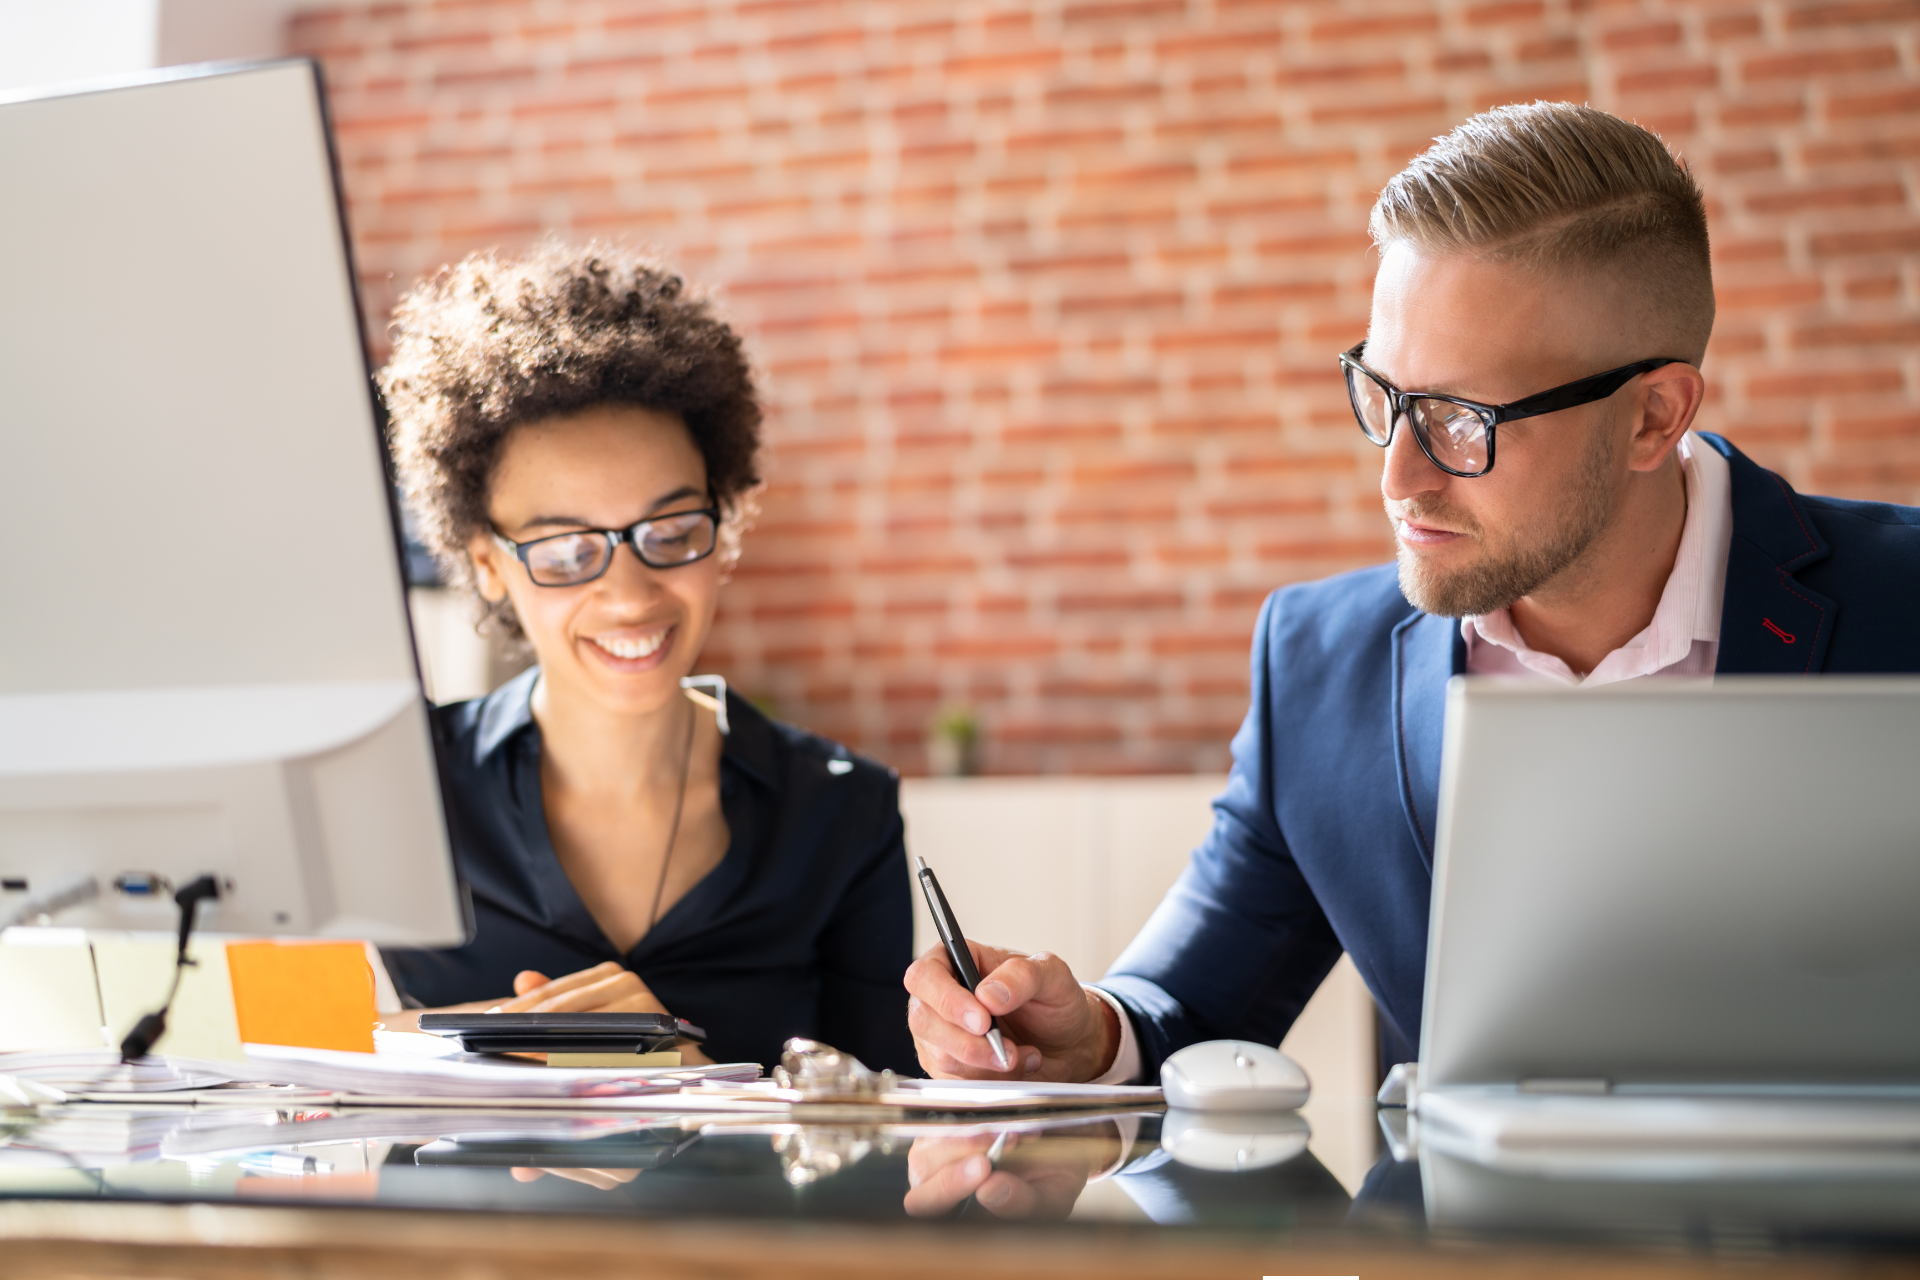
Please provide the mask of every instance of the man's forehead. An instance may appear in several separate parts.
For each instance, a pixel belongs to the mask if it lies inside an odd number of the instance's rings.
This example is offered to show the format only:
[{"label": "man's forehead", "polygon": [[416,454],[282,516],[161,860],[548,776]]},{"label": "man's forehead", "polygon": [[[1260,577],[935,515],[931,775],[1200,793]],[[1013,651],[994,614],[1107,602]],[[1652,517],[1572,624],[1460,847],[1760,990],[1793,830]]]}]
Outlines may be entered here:
[{"label": "man's forehead", "polygon": [[1595,348],[1611,345],[1605,330],[1611,302],[1564,274],[1461,255],[1430,255],[1403,243],[1385,249],[1375,284],[1364,361],[1384,377],[1408,390],[1428,390],[1470,398],[1515,397],[1532,393],[1541,377],[1568,380],[1588,370]]}]

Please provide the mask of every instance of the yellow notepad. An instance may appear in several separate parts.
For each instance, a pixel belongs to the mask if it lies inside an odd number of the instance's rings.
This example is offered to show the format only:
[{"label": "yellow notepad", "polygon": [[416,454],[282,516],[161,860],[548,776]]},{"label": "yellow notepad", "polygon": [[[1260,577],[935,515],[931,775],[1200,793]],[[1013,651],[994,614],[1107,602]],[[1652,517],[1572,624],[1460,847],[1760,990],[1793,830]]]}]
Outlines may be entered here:
[{"label": "yellow notepad", "polygon": [[671,1067],[683,1065],[680,1051],[671,1050],[644,1054],[603,1052],[547,1053],[546,1065],[553,1067],[584,1068],[646,1067]]}]

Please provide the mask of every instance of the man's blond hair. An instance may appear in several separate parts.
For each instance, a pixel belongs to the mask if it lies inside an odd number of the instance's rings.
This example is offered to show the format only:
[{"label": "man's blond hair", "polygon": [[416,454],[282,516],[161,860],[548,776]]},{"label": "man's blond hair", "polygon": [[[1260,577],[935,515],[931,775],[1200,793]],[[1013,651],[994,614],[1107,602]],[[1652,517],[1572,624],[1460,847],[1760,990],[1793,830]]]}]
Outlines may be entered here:
[{"label": "man's blond hair", "polygon": [[1671,153],[1656,133],[1593,107],[1563,102],[1498,107],[1464,121],[1392,179],[1376,199],[1368,231],[1381,250],[1400,243],[1434,256],[1464,255],[1580,276],[1607,275],[1627,283],[1640,300],[1648,340],[1673,348],[1641,353],[1700,362],[1712,327],[1714,312],[1707,223],[1701,194],[1686,164]]}]

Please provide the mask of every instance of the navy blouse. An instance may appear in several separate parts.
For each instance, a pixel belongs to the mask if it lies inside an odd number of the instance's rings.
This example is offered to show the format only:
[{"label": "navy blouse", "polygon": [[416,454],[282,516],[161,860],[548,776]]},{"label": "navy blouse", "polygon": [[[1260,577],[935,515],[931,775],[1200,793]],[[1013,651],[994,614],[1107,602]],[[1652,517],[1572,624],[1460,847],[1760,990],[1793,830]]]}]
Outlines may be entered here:
[{"label": "navy blouse", "polygon": [[831,742],[768,718],[749,703],[730,694],[719,785],[731,843],[718,865],[667,910],[629,953],[620,954],[595,921],[561,867],[550,840],[541,793],[541,735],[529,708],[537,667],[483,698],[436,709],[448,820],[456,863],[471,896],[476,935],[466,946],[445,950],[386,950],[383,956],[402,995],[429,1007],[509,996],[515,974],[529,968],[556,978],[613,959],[638,975],[670,1011],[707,1031],[706,1052],[717,1061],[776,1063],[786,1038],[804,1035],[846,1050],[871,1067],[919,1074],[905,1019],[904,971],[911,959],[912,919],[896,774]]}]

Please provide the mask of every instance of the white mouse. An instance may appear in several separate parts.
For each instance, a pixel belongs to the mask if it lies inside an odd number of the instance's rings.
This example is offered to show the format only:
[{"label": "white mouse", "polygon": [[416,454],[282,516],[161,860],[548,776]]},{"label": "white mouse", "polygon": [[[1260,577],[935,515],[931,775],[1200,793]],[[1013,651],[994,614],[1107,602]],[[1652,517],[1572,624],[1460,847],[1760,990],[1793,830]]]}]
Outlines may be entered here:
[{"label": "white mouse", "polygon": [[1304,1104],[1310,1095],[1310,1082],[1302,1067],[1272,1047],[1234,1039],[1194,1044],[1171,1055],[1161,1067],[1161,1082],[1170,1108],[1212,1112],[1275,1112],[1295,1110]]},{"label": "white mouse", "polygon": [[1175,1161],[1193,1168],[1218,1172],[1240,1172],[1277,1166],[1294,1159],[1308,1149],[1312,1131],[1307,1121],[1298,1112],[1234,1114],[1171,1109],[1163,1120],[1160,1145]]}]

